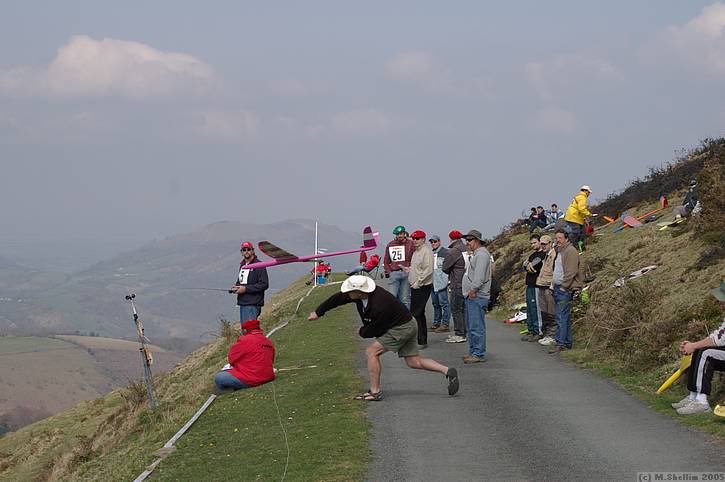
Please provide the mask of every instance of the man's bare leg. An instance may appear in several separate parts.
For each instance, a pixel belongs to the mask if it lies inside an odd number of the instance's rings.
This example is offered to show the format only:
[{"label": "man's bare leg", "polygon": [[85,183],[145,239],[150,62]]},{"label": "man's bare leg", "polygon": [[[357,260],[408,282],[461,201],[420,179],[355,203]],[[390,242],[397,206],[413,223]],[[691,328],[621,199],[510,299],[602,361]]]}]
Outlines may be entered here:
[{"label": "man's bare leg", "polygon": [[377,393],[381,391],[380,387],[381,365],[379,357],[387,351],[377,340],[367,347],[366,351],[368,375],[369,375],[370,389],[371,393]]},{"label": "man's bare leg", "polygon": [[437,372],[441,373],[445,375],[448,373],[448,367],[445,366],[432,359],[423,357],[417,355],[413,356],[404,357],[405,361],[408,367],[416,369],[420,369]]}]

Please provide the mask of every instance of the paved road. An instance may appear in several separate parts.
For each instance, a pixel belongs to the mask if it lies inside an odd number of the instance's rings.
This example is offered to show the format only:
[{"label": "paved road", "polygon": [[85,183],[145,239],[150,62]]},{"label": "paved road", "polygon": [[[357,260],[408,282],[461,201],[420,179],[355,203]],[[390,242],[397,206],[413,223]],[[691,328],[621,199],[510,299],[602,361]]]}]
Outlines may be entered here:
[{"label": "paved road", "polygon": [[372,448],[375,459],[367,478],[372,481],[511,480],[635,480],[639,471],[725,471],[725,448],[704,434],[693,431],[652,410],[610,382],[546,353],[538,344],[521,342],[512,327],[488,320],[488,363],[464,366],[460,358],[466,353],[465,344],[445,344],[443,334],[429,334],[429,348],[421,353],[445,364],[458,367],[461,383],[460,395],[452,398],[447,395],[444,376],[408,369],[392,353],[383,356],[383,401],[370,403],[368,413],[373,425]]}]

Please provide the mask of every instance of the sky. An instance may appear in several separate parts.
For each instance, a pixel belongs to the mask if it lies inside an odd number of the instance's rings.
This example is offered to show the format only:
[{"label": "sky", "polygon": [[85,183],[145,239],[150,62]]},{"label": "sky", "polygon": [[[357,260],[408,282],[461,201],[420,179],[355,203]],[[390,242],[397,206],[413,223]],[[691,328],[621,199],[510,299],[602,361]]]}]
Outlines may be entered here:
[{"label": "sky", "polygon": [[495,2],[461,1],[336,2],[26,1],[3,6],[0,27],[0,246],[43,246],[49,241],[117,250],[226,219],[263,223],[295,218],[317,219],[355,232],[372,223],[386,240],[395,224],[439,234],[475,228],[492,236],[531,205],[557,203],[565,208],[583,183],[592,186],[594,202],[708,137],[723,136],[725,120],[725,3],[671,0],[587,2],[573,1]]}]

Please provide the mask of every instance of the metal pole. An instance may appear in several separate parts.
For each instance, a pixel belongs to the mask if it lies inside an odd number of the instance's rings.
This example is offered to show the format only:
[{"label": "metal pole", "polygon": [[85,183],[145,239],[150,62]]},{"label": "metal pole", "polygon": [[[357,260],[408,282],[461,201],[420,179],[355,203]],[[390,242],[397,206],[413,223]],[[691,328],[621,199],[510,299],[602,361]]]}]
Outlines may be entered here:
[{"label": "metal pole", "polygon": [[143,327],[139,319],[134,300],[136,295],[132,293],[131,295],[126,295],[125,299],[130,302],[132,309],[134,322],[136,327],[140,346],[139,347],[142,368],[144,375],[144,379],[147,391],[148,402],[151,409],[155,409],[156,407],[153,388],[153,381],[151,369],[151,359],[149,349],[147,348],[145,343],[146,339]]},{"label": "metal pole", "polygon": [[[315,225],[315,242],[314,251],[315,255],[318,255],[318,223],[316,220]],[[314,264],[314,270],[313,274],[314,282],[314,286],[317,286],[317,276],[318,270],[317,272],[318,263],[318,259],[315,259]]]}]

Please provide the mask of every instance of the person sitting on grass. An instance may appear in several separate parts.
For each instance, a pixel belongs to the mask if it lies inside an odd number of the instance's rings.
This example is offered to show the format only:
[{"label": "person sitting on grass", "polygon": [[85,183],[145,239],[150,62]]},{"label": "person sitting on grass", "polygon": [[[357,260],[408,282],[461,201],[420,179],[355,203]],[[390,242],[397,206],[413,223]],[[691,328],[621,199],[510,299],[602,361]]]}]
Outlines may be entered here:
[{"label": "person sitting on grass", "polygon": [[[671,404],[678,414],[685,415],[708,412],[711,410],[707,397],[711,392],[711,382],[715,371],[725,371],[725,317],[720,326],[708,336],[696,342],[683,341],[680,346],[680,350],[683,355],[692,355],[692,361],[688,371],[687,386],[690,394],[679,402]],[[723,280],[718,288],[711,291],[720,303],[721,309],[725,310],[725,280]]]},{"label": "person sitting on grass", "polygon": [[221,394],[257,386],[274,380],[275,374],[273,366],[275,355],[275,347],[273,342],[265,336],[261,329],[259,320],[246,320],[241,326],[243,335],[239,337],[235,344],[228,351],[228,363],[221,372],[217,373],[214,379],[215,387],[214,394]]},{"label": "person sitting on grass", "polygon": [[340,292],[333,295],[324,301],[308,315],[308,321],[316,320],[330,310],[348,303],[355,303],[358,312],[363,324],[357,333],[363,338],[376,338],[366,349],[367,364],[370,386],[368,391],[355,397],[358,401],[378,401],[382,399],[382,393],[380,381],[381,367],[379,357],[388,351],[396,352],[404,360],[408,367],[440,373],[446,375],[448,394],[452,396],[456,394],[459,388],[459,381],[456,368],[447,367],[430,358],[424,358],[419,355],[417,343],[417,325],[406,306],[388,291],[376,285],[370,277],[355,275],[348,278],[342,283]]}]

